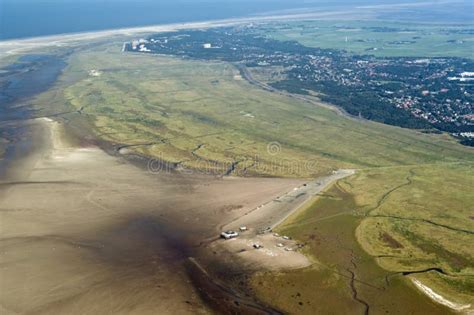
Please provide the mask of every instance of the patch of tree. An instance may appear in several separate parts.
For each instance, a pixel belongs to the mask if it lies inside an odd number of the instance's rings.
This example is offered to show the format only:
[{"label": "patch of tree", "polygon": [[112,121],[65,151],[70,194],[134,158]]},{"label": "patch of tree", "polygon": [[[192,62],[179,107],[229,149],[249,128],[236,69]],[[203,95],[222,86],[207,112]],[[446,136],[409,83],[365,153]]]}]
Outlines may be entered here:
[{"label": "patch of tree", "polygon": [[350,88],[329,82],[318,82],[316,85],[309,82],[302,82],[290,79],[277,82],[271,84],[273,88],[285,90],[291,93],[295,93],[308,95],[308,89],[320,93],[320,100],[340,107],[353,116],[360,116],[366,119],[400,127],[416,129],[432,129],[432,126],[424,120],[413,116],[408,112],[398,108],[387,102],[380,99],[372,93],[364,91],[357,91]]},{"label": "patch of tree", "polygon": [[472,138],[467,138],[463,139],[459,142],[462,144],[468,146],[474,147],[474,139]]},{"label": "patch of tree", "polygon": [[[280,41],[258,35],[244,28],[230,27],[204,30],[187,30],[158,34],[147,37],[145,53],[164,54],[202,60],[220,60],[228,62],[243,64],[249,67],[277,66],[284,69],[287,79],[271,84],[274,88],[305,95],[312,91],[319,93],[323,101],[339,106],[350,114],[379,122],[402,127],[428,131],[436,129],[452,133],[472,131],[472,126],[464,117],[472,112],[474,85],[468,82],[460,83],[456,80],[449,80],[448,77],[458,77],[460,73],[474,69],[474,61],[470,59],[456,58],[431,58],[427,61],[421,61],[414,57],[387,57],[381,58],[370,55],[353,55],[343,50],[327,49],[307,47],[295,41]],[[391,32],[402,30],[388,27],[377,27],[370,30],[378,32]],[[430,117],[430,121],[416,117],[410,111],[414,109]],[[139,47],[127,43],[124,50],[139,52]],[[193,116],[205,123],[216,123],[194,115]],[[212,84],[219,83],[213,80]]]}]

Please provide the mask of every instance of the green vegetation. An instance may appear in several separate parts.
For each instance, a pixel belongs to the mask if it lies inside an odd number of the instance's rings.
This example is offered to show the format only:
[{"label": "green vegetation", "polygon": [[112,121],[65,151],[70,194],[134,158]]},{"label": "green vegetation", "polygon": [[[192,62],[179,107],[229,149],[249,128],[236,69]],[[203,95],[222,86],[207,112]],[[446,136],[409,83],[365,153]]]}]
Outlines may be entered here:
[{"label": "green vegetation", "polygon": [[[350,178],[343,180],[320,196],[315,202],[286,221],[279,229],[279,233],[291,236],[306,244],[305,250],[315,261],[314,265],[304,270],[274,273],[262,273],[253,278],[252,284],[257,293],[265,301],[293,313],[348,313],[352,309],[365,309],[364,304],[353,299],[350,287],[351,272],[355,273],[357,297],[369,305],[371,314],[379,314],[394,310],[394,305],[403,306],[399,308],[399,313],[443,314],[447,311],[440,306],[433,306],[427,298],[413,293],[401,284],[408,277],[415,277],[434,290],[450,300],[459,303],[473,303],[474,285],[473,269],[474,251],[469,246],[474,240],[474,221],[470,218],[468,205],[474,204],[474,198],[471,193],[473,169],[462,164],[439,167],[410,167],[384,168],[362,171]],[[403,275],[403,273],[416,272],[434,268],[442,270]]]},{"label": "green vegetation", "polygon": [[342,49],[359,54],[370,54],[383,57],[400,57],[404,56],[427,57],[459,57],[474,58],[474,26],[470,25],[444,25],[404,23],[381,21],[329,21],[278,22],[269,24],[258,31],[272,38],[282,40],[295,40],[308,47]]},{"label": "green vegetation", "polygon": [[[444,307],[431,303],[427,297],[415,290],[408,277],[415,277],[441,294],[460,303],[473,302],[472,268],[474,257],[472,249],[474,224],[471,211],[474,201],[472,196],[473,158],[472,149],[460,145],[446,135],[427,134],[381,124],[347,118],[330,109],[259,89],[244,80],[230,63],[193,61],[160,56],[120,53],[119,45],[96,47],[74,53],[59,85],[64,88],[51,90],[40,97],[37,104],[51,104],[40,110],[50,113],[65,105],[64,111],[80,110],[81,114],[67,115],[72,121],[85,117],[101,139],[120,145],[130,145],[129,151],[175,163],[185,167],[223,173],[232,163],[238,162],[235,175],[263,175],[297,177],[314,177],[337,168],[358,168],[357,174],[340,182],[321,196],[310,206],[288,220],[279,230],[307,244],[304,249],[316,262],[311,268],[295,271],[257,274],[251,282],[258,297],[283,309],[300,314],[327,311],[342,313],[365,308],[363,301],[376,313],[397,310],[401,313],[447,313]],[[417,271],[436,267],[445,273],[431,272],[402,276],[399,272]],[[267,145],[277,141],[281,146],[274,156],[267,151]],[[351,289],[351,272],[355,274],[356,281]],[[98,76],[89,75],[90,70],[97,70]],[[353,299],[354,289],[361,302]]]},{"label": "green vegetation", "polygon": [[[350,168],[454,162],[465,159],[472,160],[469,149],[455,144],[448,136],[427,135],[381,124],[351,120],[327,109],[262,90],[244,81],[232,65],[222,62],[206,62],[190,61],[158,56],[124,54],[98,47],[91,51],[78,53],[72,56],[69,67],[62,80],[69,83],[74,77],[77,82],[66,87],[63,94],[56,94],[57,103],[64,102],[64,98],[76,109],[81,109],[82,114],[93,122],[97,133],[104,139],[122,145],[134,145],[127,149],[133,152],[155,157],[190,168],[206,169],[221,172],[237,161],[236,174],[312,177],[340,167]],[[282,148],[276,156],[267,153],[267,145],[277,141]],[[100,71],[100,76],[89,76],[91,69]]]},{"label": "green vegetation", "polygon": [[[351,115],[404,128],[423,129],[429,132],[445,131],[450,133],[455,137],[463,139],[459,134],[471,130],[471,112],[470,105],[473,101],[471,96],[474,92],[473,85],[455,78],[474,69],[474,62],[465,58],[449,57],[438,58],[400,57],[384,58],[372,56],[350,54],[342,50],[311,48],[292,41],[284,41],[266,38],[252,33],[259,30],[237,27],[206,30],[186,30],[175,33],[154,34],[145,40],[139,50],[132,42],[124,46],[125,51],[143,54],[140,50],[147,49],[148,53],[169,55],[209,61],[219,60],[236,63],[246,79],[258,84],[247,74],[256,68],[266,68],[276,70],[274,74],[268,74],[270,78],[275,79],[284,75],[283,79],[268,84],[274,89],[299,94],[317,93],[320,100],[339,106]],[[216,49],[204,49],[202,45],[207,42],[213,43]],[[385,32],[392,32],[391,28],[376,28]]]}]

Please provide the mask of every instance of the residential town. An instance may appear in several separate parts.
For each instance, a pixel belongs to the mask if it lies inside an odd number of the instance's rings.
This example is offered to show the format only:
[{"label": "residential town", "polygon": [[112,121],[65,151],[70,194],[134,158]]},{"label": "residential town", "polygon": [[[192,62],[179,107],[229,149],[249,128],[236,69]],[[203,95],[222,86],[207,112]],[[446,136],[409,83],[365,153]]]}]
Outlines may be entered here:
[{"label": "residential town", "polygon": [[432,132],[445,131],[460,139],[462,143],[472,145],[474,126],[474,63],[471,59],[453,58],[376,57],[371,55],[353,55],[342,50],[310,48],[293,41],[280,41],[263,37],[252,33],[252,26],[199,30],[185,30],[177,32],[160,34],[146,39],[140,39],[124,45],[124,51],[146,53],[165,54],[198,59],[227,61],[251,67],[267,67],[271,69],[280,69],[280,80],[270,83],[273,87],[294,93],[307,94],[317,94],[322,100],[339,106],[352,115],[389,124]]}]

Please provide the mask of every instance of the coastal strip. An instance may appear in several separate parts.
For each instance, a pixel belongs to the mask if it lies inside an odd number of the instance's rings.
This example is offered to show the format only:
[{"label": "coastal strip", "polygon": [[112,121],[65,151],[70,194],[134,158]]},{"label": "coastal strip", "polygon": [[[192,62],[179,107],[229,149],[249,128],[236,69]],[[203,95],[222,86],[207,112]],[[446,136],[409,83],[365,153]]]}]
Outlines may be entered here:
[{"label": "coastal strip", "polygon": [[120,36],[130,36],[140,34],[145,34],[176,31],[186,29],[200,29],[238,25],[248,23],[266,22],[275,21],[310,19],[336,18],[354,14],[351,10],[335,10],[329,11],[291,14],[273,15],[265,15],[239,18],[215,20],[196,22],[167,24],[138,27],[113,29],[89,32],[73,33],[35,37],[10,40],[0,41],[0,59],[4,57],[27,52],[33,49],[55,46],[58,47],[72,45],[85,41],[102,39],[107,37]]},{"label": "coastal strip", "polygon": [[464,313],[468,314],[472,314],[473,311],[470,304],[462,304],[456,303],[447,299],[441,295],[437,293],[429,287],[423,284],[418,280],[412,277],[411,280],[418,289],[425,294],[431,299],[437,303],[441,304],[455,311]]}]

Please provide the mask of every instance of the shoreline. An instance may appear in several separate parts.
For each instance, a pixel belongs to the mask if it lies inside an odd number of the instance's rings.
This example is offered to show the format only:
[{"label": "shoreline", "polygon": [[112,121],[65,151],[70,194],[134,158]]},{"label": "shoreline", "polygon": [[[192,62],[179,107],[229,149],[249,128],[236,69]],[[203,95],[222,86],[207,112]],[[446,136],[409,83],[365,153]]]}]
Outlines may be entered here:
[{"label": "shoreline", "polygon": [[415,285],[417,289],[423,293],[436,303],[443,305],[454,311],[462,313],[471,314],[472,311],[471,304],[460,304],[447,299],[440,294],[435,292],[434,290],[429,287],[425,285],[419,280],[415,278],[411,278],[411,282]]},{"label": "shoreline", "polygon": [[[323,6],[319,8],[313,7],[305,7],[263,12],[237,17],[206,20],[198,21],[155,24],[136,26],[101,29],[67,33],[63,33],[26,37],[4,39],[0,39],[0,53],[2,53],[2,46],[18,43],[24,43],[39,40],[67,41],[72,40],[80,40],[82,36],[87,36],[102,37],[112,35],[129,35],[138,33],[155,32],[161,32],[161,28],[176,30],[184,28],[209,27],[215,27],[235,24],[281,20],[325,18],[337,17],[341,18],[352,16],[356,19],[360,20],[369,17],[374,18],[374,14],[380,11],[384,12],[388,9],[398,9],[403,8],[428,6],[434,4],[447,4],[459,1],[454,0],[445,0],[440,2],[428,1],[420,3],[377,4],[365,5],[356,5],[327,7]],[[425,21],[421,22],[430,24],[435,22]],[[452,22],[458,24],[460,22]]]},{"label": "shoreline", "polygon": [[54,46],[58,47],[87,40],[93,40],[115,36],[130,36],[140,34],[158,33],[176,31],[184,29],[193,29],[230,26],[248,23],[255,23],[273,21],[289,21],[294,20],[338,17],[343,18],[344,16],[354,14],[351,10],[336,11],[329,11],[306,13],[275,15],[267,15],[213,20],[179,23],[159,24],[155,25],[131,27],[73,33],[69,33],[14,39],[0,40],[0,59],[33,49]]},{"label": "shoreline", "polygon": [[[0,277],[10,290],[1,295],[0,309],[17,310],[21,313],[34,313],[39,310],[49,313],[71,313],[94,314],[106,310],[109,304],[138,308],[141,314],[172,313],[193,314],[213,306],[198,298],[199,294],[229,297],[217,305],[225,310],[251,307],[254,298],[249,299],[226,280],[220,285],[217,278],[206,276],[198,280],[199,288],[191,283],[186,265],[188,257],[197,257],[204,268],[226,274],[228,270],[245,271],[238,262],[229,263],[199,245],[201,240],[216,235],[215,227],[223,222],[240,215],[273,196],[279,195],[296,185],[296,180],[245,178],[219,179],[203,177],[186,177],[175,174],[150,174],[119,157],[110,155],[95,145],[80,145],[68,136],[67,126],[60,120],[42,117],[29,120],[39,128],[37,134],[46,140],[36,155],[30,157],[31,167],[11,181],[3,182],[0,203],[0,221],[2,225],[0,248],[5,254],[0,257],[0,263],[9,265],[0,271]],[[18,304],[14,293],[27,283],[30,289],[22,295],[26,302]],[[26,272],[24,268],[39,270],[39,275]],[[11,168],[24,168],[18,161]],[[112,292],[109,296],[100,296],[103,291]],[[258,299],[252,309],[259,310]],[[234,306],[234,299],[243,302]],[[124,283],[121,279],[133,279]],[[130,297],[126,292],[135,292]],[[149,299],[150,295],[158,298]]]}]

